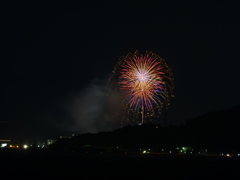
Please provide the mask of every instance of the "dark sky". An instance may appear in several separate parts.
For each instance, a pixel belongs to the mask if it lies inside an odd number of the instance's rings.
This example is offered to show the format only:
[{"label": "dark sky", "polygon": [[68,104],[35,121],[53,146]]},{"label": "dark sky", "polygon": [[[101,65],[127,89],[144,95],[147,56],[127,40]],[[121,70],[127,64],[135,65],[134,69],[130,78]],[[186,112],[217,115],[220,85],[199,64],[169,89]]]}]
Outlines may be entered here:
[{"label": "dark sky", "polygon": [[240,30],[239,19],[239,4],[235,4],[223,2],[213,3],[205,3],[195,1],[191,4],[175,3],[160,3],[156,1],[140,1],[136,3],[118,3],[114,1],[105,2],[101,1],[86,1],[71,4],[67,1],[50,2],[46,3],[29,1],[16,4],[1,4],[1,19],[0,41],[2,46],[1,51],[1,100],[0,121],[10,121],[0,123],[0,139],[11,139],[17,142],[45,141],[47,139],[56,139],[61,135],[70,135],[74,133],[97,132],[104,130],[112,130],[119,127],[117,120],[104,109],[106,87],[107,81],[114,66],[118,61],[119,57],[136,50],[144,54],[146,50],[152,51],[164,58],[173,71],[175,82],[175,98],[171,99],[171,104],[168,110],[167,118],[168,123],[177,124],[183,123],[187,120],[211,111],[229,108],[239,104],[240,94],[239,79],[239,34]]}]

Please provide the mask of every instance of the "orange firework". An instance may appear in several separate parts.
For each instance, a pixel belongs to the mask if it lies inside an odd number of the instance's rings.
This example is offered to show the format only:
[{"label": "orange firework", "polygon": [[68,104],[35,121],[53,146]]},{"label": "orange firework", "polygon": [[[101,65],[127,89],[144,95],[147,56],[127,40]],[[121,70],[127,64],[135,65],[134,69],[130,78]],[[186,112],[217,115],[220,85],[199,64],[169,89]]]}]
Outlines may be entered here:
[{"label": "orange firework", "polygon": [[151,52],[147,52],[143,55],[142,53],[140,56],[137,50],[135,53],[129,53],[125,56],[121,57],[120,60],[114,68],[110,78],[110,82],[119,84],[117,90],[121,90],[124,94],[123,102],[128,105],[129,109],[136,113],[140,113],[142,116],[142,123],[144,123],[144,115],[151,116],[155,114],[155,110],[153,109],[158,109],[158,113],[160,113],[163,106],[167,107],[170,103],[170,96],[174,96],[172,91],[173,87],[173,75],[171,70],[164,60],[159,56]]}]

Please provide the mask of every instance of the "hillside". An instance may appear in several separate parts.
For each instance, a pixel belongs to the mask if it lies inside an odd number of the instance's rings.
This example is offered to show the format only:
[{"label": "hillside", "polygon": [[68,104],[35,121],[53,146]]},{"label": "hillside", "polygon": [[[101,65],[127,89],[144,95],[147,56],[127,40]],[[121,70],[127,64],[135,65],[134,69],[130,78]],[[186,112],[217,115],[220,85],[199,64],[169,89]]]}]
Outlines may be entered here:
[{"label": "hillside", "polygon": [[147,124],[131,126],[131,125],[109,132],[101,132],[94,134],[89,133],[80,135],[68,139],[60,139],[50,148],[54,149],[76,150],[83,151],[87,149],[106,148],[110,148],[114,149],[114,147],[125,151],[138,152],[142,148],[148,148],[155,152],[162,152],[162,149],[175,151],[176,147],[185,146],[191,147],[197,149],[208,149],[208,151],[213,153],[225,151],[235,151],[240,150],[240,145],[239,143],[240,135],[239,131],[240,127],[239,114],[240,116],[240,105],[226,110],[206,113],[206,114],[187,121],[186,125],[162,127],[158,124]]}]

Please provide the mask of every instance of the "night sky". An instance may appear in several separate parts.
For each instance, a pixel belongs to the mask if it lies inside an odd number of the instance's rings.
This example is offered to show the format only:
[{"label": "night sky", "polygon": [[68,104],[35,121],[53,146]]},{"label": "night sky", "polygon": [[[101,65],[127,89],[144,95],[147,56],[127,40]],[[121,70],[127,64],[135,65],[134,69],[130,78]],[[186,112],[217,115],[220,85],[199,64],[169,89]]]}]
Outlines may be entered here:
[{"label": "night sky", "polygon": [[167,123],[177,125],[195,117],[213,111],[230,108],[239,104],[240,94],[239,79],[239,34],[240,30],[239,19],[239,4],[233,4],[224,2],[212,3],[204,3],[195,1],[191,3],[157,3],[157,1],[137,1],[137,3],[118,3],[114,1],[85,1],[70,3],[66,1],[58,1],[45,3],[41,2],[29,2],[14,4],[2,4],[0,13],[1,27],[0,33],[1,41],[1,98],[0,121],[9,121],[0,123],[0,139],[10,139],[15,142],[25,142],[46,141],[46,139],[57,139],[61,135],[69,135],[76,133],[97,132],[101,131],[112,130],[119,127],[119,122],[110,114],[117,109],[112,107],[112,112],[107,112],[104,107],[107,82],[110,74],[120,57],[136,50],[144,54],[146,50],[152,51],[162,57],[172,69],[175,81],[174,97],[171,101],[167,115]]}]

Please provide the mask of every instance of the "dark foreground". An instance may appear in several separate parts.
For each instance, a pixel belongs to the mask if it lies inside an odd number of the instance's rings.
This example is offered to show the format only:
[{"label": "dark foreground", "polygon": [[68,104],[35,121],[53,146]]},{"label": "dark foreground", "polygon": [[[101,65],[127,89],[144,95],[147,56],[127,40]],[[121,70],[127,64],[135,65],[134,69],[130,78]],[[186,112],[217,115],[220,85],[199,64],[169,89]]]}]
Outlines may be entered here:
[{"label": "dark foreground", "polygon": [[200,179],[214,179],[218,178],[225,179],[240,179],[240,157],[197,157],[181,156],[137,155],[89,154],[82,155],[73,153],[71,154],[38,152],[39,153],[27,152],[0,152],[0,160],[1,162],[0,167],[1,177],[3,175],[9,179],[15,178],[22,179],[37,179],[41,178],[46,179],[123,179]]}]

